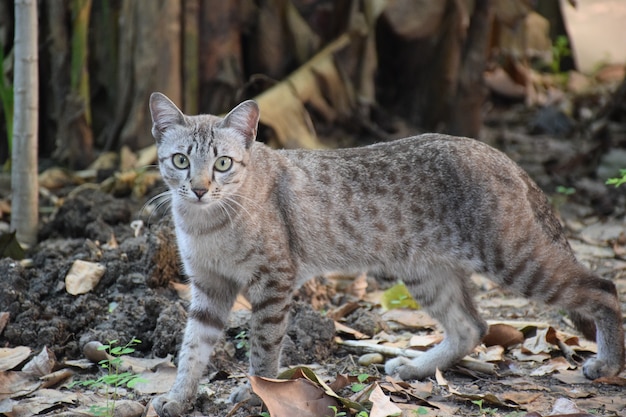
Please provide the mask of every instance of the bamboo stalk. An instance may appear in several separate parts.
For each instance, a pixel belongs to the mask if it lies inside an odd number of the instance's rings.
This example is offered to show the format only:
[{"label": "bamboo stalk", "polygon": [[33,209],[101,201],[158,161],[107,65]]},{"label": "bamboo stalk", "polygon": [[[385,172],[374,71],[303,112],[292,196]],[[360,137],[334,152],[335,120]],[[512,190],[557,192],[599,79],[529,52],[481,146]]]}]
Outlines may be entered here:
[{"label": "bamboo stalk", "polygon": [[15,55],[14,100],[15,109],[13,123],[13,140],[11,174],[12,204],[11,229],[16,230],[18,242],[27,246],[34,245],[37,240],[38,218],[38,180],[37,171],[39,102],[38,97],[39,86],[38,63],[38,50],[37,45],[38,33],[37,0],[15,0],[15,30],[14,41]]}]

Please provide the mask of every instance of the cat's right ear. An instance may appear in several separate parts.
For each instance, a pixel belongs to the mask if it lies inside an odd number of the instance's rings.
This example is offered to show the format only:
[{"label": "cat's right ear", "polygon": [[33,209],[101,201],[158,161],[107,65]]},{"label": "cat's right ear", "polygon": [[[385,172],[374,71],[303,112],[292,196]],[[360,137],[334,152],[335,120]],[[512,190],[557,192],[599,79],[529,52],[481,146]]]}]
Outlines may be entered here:
[{"label": "cat's right ear", "polygon": [[160,140],[164,132],[171,127],[176,125],[180,125],[184,123],[184,115],[172,101],[163,94],[158,92],[155,92],[150,95],[149,106],[153,123],[152,134],[157,141]]}]

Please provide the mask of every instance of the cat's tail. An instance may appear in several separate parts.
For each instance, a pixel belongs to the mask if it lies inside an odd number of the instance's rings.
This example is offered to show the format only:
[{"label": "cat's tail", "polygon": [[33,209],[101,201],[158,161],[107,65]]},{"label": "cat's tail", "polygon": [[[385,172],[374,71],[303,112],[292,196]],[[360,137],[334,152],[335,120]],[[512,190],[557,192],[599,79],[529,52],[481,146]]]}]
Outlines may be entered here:
[{"label": "cat's tail", "polygon": [[576,311],[572,310],[568,312],[568,316],[572,321],[574,325],[583,335],[587,339],[591,341],[596,341],[596,326],[595,321],[591,318],[587,316],[583,315]]}]

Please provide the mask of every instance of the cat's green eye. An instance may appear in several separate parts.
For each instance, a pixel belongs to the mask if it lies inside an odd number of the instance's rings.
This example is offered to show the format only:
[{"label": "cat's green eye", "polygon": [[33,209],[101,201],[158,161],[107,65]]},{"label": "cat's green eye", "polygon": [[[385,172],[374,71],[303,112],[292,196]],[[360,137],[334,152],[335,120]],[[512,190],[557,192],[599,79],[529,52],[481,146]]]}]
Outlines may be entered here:
[{"label": "cat's green eye", "polygon": [[183,169],[187,169],[189,166],[189,160],[187,156],[183,154],[177,153],[172,156],[172,162],[175,167],[182,170]]},{"label": "cat's green eye", "polygon": [[232,160],[231,158],[226,156],[222,156],[217,159],[214,166],[217,171],[222,172],[228,171],[231,168],[232,164]]}]

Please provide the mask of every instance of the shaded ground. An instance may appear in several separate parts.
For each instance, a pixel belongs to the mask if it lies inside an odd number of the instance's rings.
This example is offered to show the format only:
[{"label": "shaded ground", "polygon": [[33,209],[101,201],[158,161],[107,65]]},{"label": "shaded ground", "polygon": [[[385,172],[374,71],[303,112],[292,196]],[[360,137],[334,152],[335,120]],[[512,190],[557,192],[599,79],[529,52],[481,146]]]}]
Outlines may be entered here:
[{"label": "shaded ground", "polygon": [[[92,187],[60,191],[65,201],[43,225],[38,246],[29,252],[29,262],[1,259],[0,312],[8,312],[8,321],[0,333],[0,347],[28,346],[36,353],[46,346],[55,354],[57,363],[83,358],[83,348],[87,342],[140,339],[135,356],[154,358],[177,354],[186,315],[183,282],[167,216],[149,215],[152,225],[132,228],[130,223],[139,218],[146,198],[116,197]],[[607,126],[609,134],[590,140],[584,135],[557,140],[557,134],[546,135],[541,116],[552,122],[557,116],[535,114],[530,116],[532,128],[539,134],[533,135],[509,122],[505,131],[498,124],[512,113],[491,115],[483,139],[502,149],[523,165],[551,196],[562,217],[577,253],[586,264],[603,276],[616,282],[626,312],[626,254],[623,224],[626,196],[623,190],[606,187],[596,174],[601,169],[611,169],[607,156],[626,141],[626,136],[618,128]],[[443,374],[449,385],[433,383],[423,405],[441,404],[443,408],[427,408],[431,415],[481,415],[475,395],[493,394],[501,400],[511,397],[512,408],[491,406],[485,398],[483,407],[493,407],[493,411],[481,413],[505,416],[521,416],[530,410],[549,415],[557,398],[569,398],[582,410],[599,415],[625,415],[624,388],[613,384],[593,383],[579,378],[580,370],[563,370],[557,373],[531,377],[530,373],[541,365],[536,362],[523,362],[509,354],[497,361],[498,375],[488,375],[456,368]],[[333,321],[309,306],[328,311],[356,301],[356,309],[340,320],[345,324],[373,337],[373,329],[382,329],[399,336],[408,329],[381,321],[376,304],[361,299],[338,287],[335,280],[321,280],[302,289],[293,308],[284,357],[285,365],[317,363],[314,369],[322,379],[333,380],[336,374],[364,373],[382,377],[380,365],[357,365],[362,351],[341,347],[334,342],[335,330]],[[194,415],[227,415],[234,407],[224,402],[236,384],[243,381],[246,364],[246,309],[234,313],[222,345],[218,348],[209,373],[216,380],[202,385]],[[477,292],[480,308],[486,318],[499,321],[530,321],[548,323],[559,330],[574,332],[560,313],[518,298],[478,281]],[[101,263],[107,268],[96,287],[86,294],[72,295],[66,291],[64,280],[75,260]],[[50,406],[51,412],[72,412],[76,405],[90,405],[84,397],[80,404]],[[259,414],[260,407],[242,406],[230,415],[238,416]],[[87,378],[97,374],[97,367],[76,371],[76,378]],[[127,395],[146,405],[151,395]],[[66,381],[53,386],[62,391],[68,390]],[[28,398],[27,394],[13,398],[18,402]],[[368,293],[377,286],[369,281]],[[420,334],[431,334],[432,330],[419,330]],[[551,356],[563,356],[557,350]]]}]

